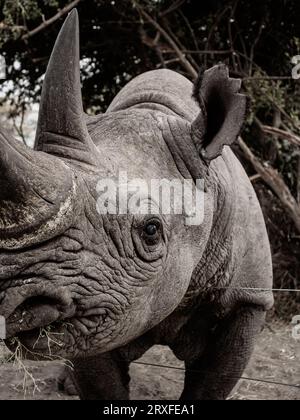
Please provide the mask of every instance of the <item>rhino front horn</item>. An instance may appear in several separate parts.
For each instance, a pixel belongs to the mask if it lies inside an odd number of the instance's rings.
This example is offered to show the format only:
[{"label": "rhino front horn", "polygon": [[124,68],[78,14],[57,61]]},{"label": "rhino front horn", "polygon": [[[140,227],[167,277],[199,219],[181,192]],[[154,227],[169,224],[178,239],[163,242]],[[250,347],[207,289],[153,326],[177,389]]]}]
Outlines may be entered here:
[{"label": "rhino front horn", "polygon": [[78,15],[75,8],[67,18],[58,36],[49,61],[44,80],[41,99],[37,132],[36,134],[35,149],[66,159],[72,163],[83,167],[93,165],[98,152],[90,137],[85,123],[86,117],[83,111],[80,78],[79,47],[79,28]]},{"label": "rhino front horn", "polygon": [[71,170],[59,159],[41,152],[34,151],[10,136],[0,127],[0,249],[13,249],[22,248],[42,241],[47,240],[65,230],[73,216],[75,192],[76,185]]}]

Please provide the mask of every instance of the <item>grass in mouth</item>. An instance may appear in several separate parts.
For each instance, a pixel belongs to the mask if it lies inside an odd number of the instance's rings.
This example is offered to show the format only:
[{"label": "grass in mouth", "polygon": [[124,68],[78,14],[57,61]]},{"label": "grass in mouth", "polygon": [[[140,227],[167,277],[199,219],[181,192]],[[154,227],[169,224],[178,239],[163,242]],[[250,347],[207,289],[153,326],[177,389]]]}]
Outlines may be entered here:
[{"label": "grass in mouth", "polygon": [[[25,398],[31,388],[32,390],[32,396],[37,392],[41,392],[38,386],[38,380],[34,376],[33,369],[28,366],[26,362],[26,355],[31,356],[35,359],[46,361],[56,361],[69,368],[73,369],[73,365],[71,361],[56,354],[51,350],[53,345],[61,347],[63,344],[58,338],[65,333],[56,333],[50,330],[53,328],[50,326],[40,328],[38,337],[33,346],[33,351],[24,346],[16,336],[10,340],[10,344],[14,346],[15,348],[14,352],[3,352],[2,356],[0,351],[0,364],[9,363],[13,363],[17,370],[23,374],[22,384],[22,388]],[[47,338],[48,354],[40,353],[34,350],[38,343],[43,338]],[[0,340],[0,348],[5,346],[3,340]]]}]

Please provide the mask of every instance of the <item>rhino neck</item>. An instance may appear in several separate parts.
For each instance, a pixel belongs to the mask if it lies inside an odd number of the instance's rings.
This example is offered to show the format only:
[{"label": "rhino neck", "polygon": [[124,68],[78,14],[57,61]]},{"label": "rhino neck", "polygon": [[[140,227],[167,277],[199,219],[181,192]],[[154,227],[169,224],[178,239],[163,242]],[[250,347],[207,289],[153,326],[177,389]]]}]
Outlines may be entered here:
[{"label": "rhino neck", "polygon": [[233,275],[235,260],[233,256],[234,235],[233,234],[236,217],[235,188],[235,184],[231,174],[227,167],[226,156],[217,159],[211,166],[207,175],[206,182],[207,187],[213,197],[214,206],[213,213],[212,225],[208,241],[204,252],[199,262],[193,272],[190,285],[186,294],[180,306],[184,308],[191,305],[196,306],[212,301],[218,301],[218,297],[223,291],[221,288],[227,287],[230,283]]},{"label": "rhino neck", "polygon": [[126,85],[118,94],[114,99],[106,112],[113,112],[133,108],[152,110],[159,111],[165,114],[180,117],[187,121],[192,122],[198,114],[199,110],[192,96],[193,90],[193,86],[191,82],[183,76],[173,71],[164,69],[146,72],[135,78]]}]

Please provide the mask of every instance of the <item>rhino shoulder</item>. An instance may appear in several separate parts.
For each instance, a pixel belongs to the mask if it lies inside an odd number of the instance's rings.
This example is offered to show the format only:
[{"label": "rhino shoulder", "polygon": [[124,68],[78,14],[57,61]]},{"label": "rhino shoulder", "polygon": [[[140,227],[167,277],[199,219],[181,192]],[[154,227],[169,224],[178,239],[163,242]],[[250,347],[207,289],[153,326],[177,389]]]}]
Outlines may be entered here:
[{"label": "rhino shoulder", "polygon": [[270,309],[273,305],[272,282],[273,284],[272,271],[272,263],[270,246],[263,214],[255,191],[244,169],[239,161],[230,148],[226,147],[223,153],[223,159],[226,165],[228,172],[229,181],[231,185],[230,199],[234,206],[232,229],[232,256],[234,271],[231,280],[230,287],[224,296],[224,301],[227,306],[230,301],[234,302],[239,301],[246,302],[260,306],[266,309]]}]

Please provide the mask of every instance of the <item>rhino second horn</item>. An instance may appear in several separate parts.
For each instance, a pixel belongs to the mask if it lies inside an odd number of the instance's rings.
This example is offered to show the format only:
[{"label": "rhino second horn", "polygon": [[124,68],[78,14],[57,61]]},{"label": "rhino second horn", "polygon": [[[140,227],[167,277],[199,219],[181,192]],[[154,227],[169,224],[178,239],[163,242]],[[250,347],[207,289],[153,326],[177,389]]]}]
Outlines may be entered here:
[{"label": "rhino second horn", "polygon": [[76,190],[76,184],[71,170],[59,159],[41,152],[34,151],[7,134],[4,130],[0,128],[0,249],[13,249],[22,248],[49,239],[65,229],[72,217]]}]

